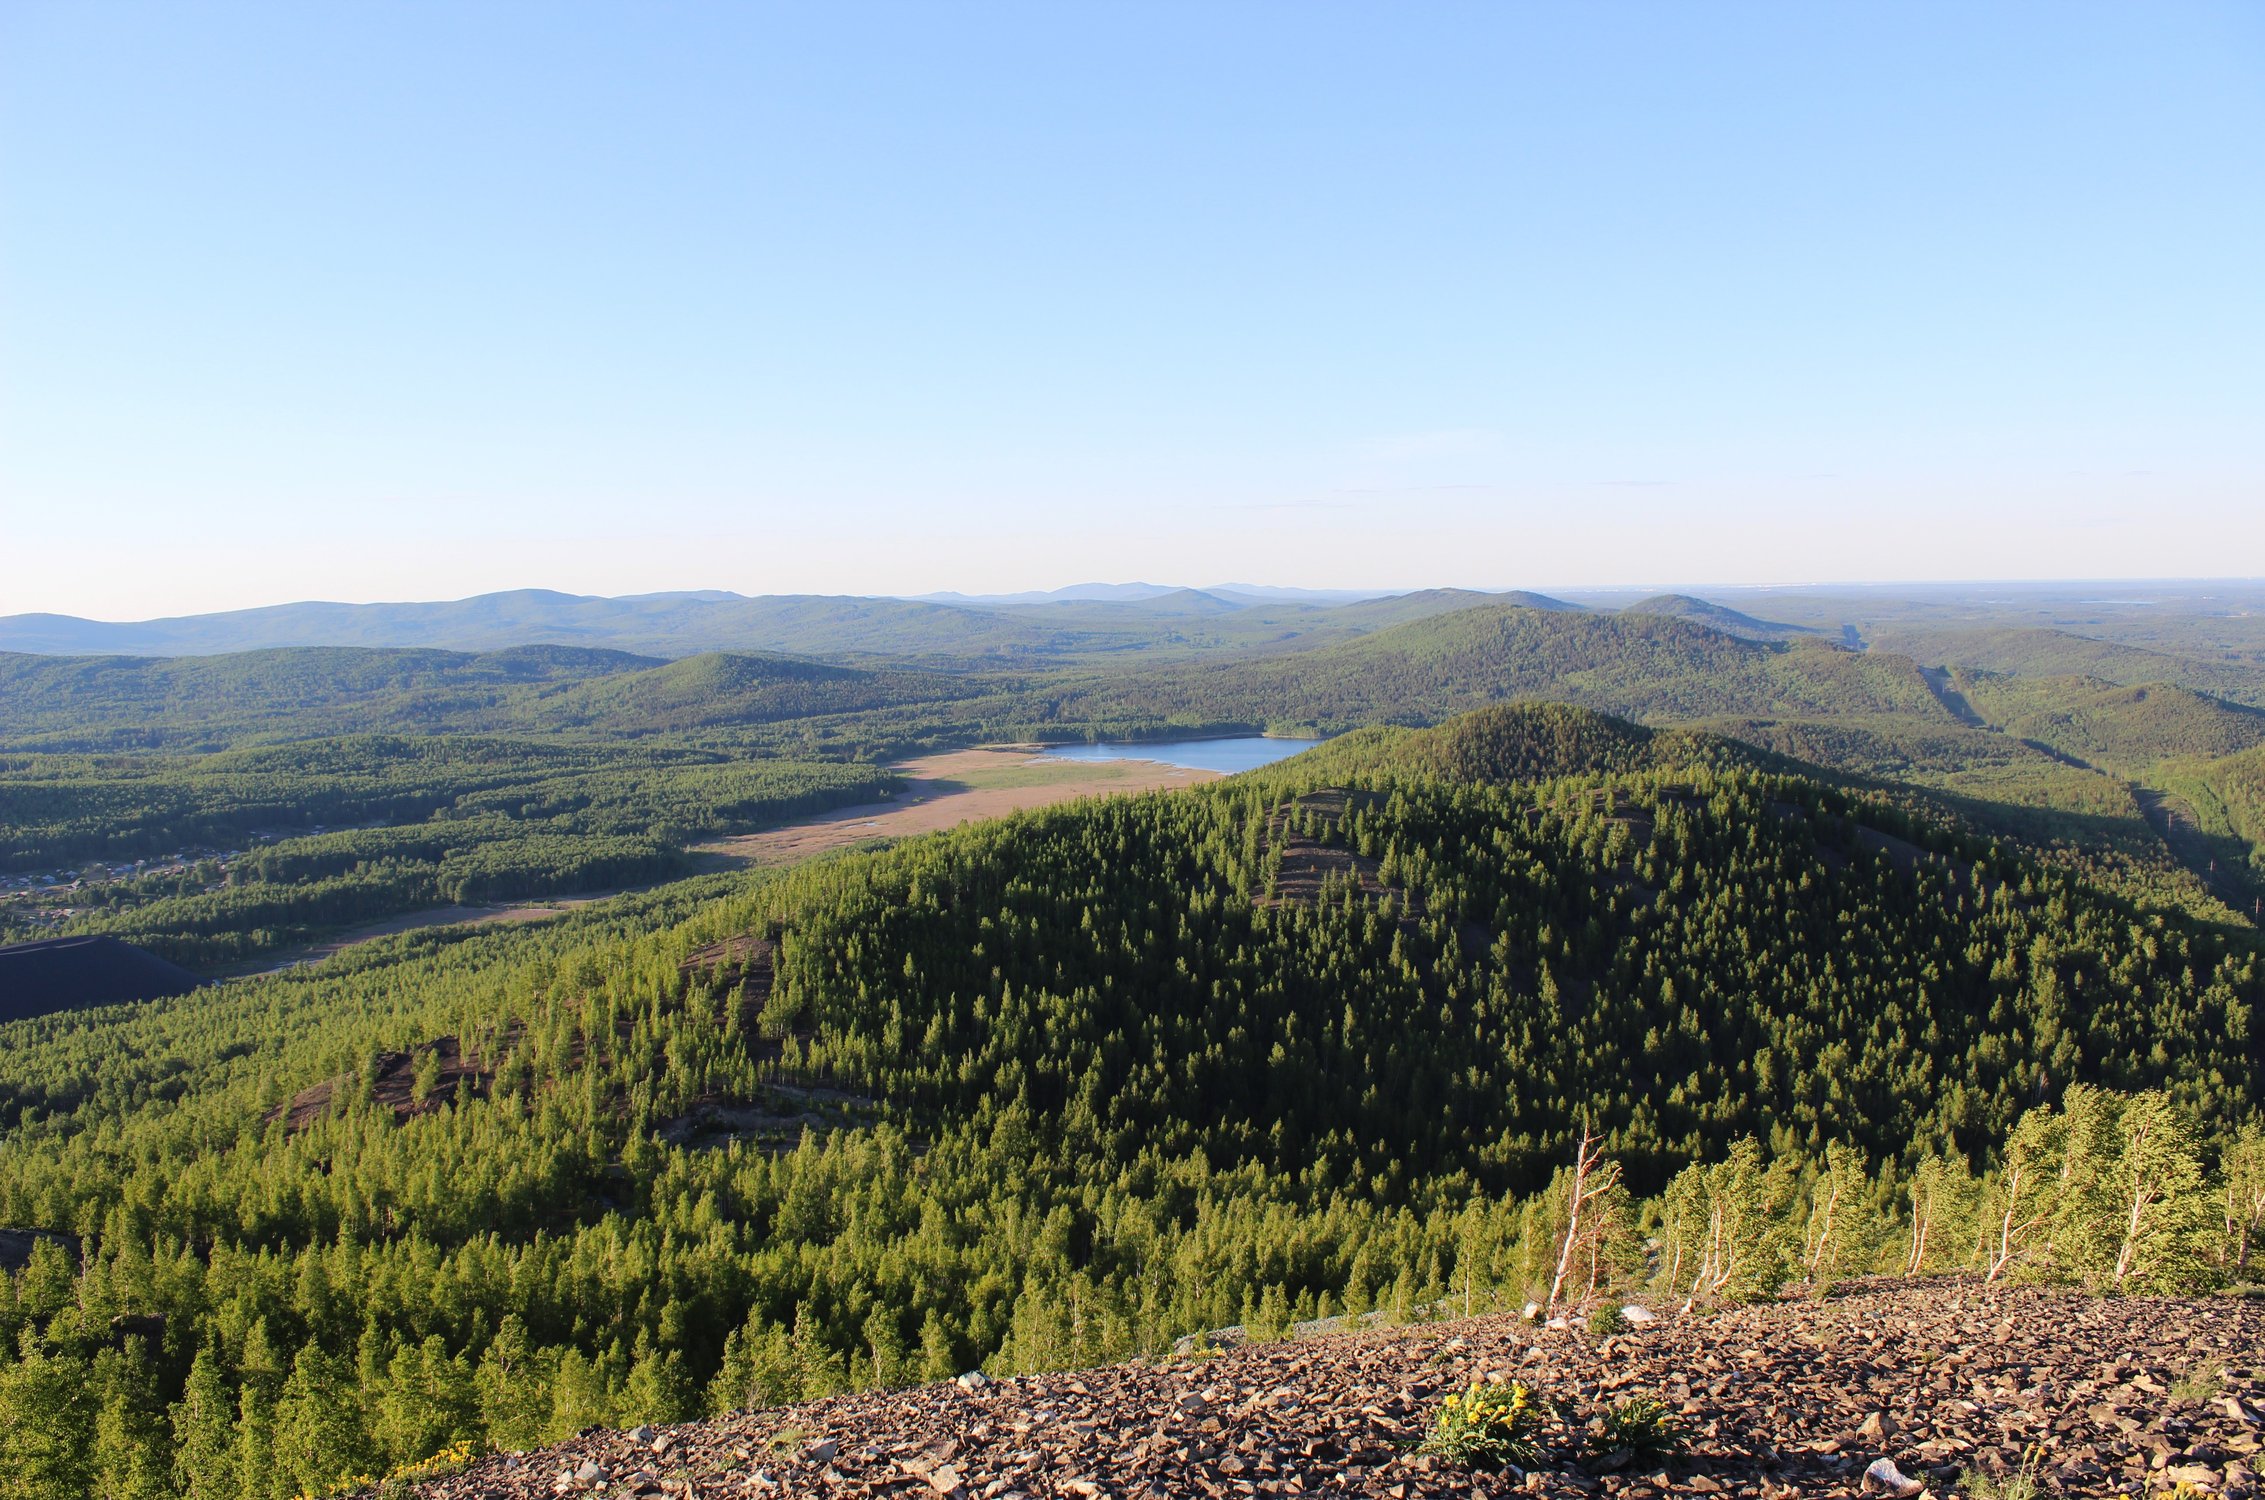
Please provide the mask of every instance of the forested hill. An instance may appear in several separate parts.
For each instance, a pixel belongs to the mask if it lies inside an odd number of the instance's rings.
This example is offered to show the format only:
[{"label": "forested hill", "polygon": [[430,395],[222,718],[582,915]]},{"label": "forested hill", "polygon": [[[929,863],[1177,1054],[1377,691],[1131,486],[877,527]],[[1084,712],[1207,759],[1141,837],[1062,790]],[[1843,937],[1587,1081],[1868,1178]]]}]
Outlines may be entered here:
[{"label": "forested hill", "polygon": [[[1512,1248],[1585,1118],[1641,1193],[1754,1135],[1796,1181],[1841,1150],[1877,1168],[1878,1213],[1899,1213],[1905,1177],[1939,1152],[1961,1172],[1990,1162],[2020,1114],[2078,1082],[2163,1090],[2213,1144],[2256,1115],[2262,975],[2253,933],[2139,911],[2073,875],[1813,778],[1662,754],[1673,739],[1549,710],[1369,743],[1367,770],[1322,756],[1208,787],[1033,813],[763,878],[682,886],[540,931],[402,938],[323,971],[0,1028],[0,1224],[84,1236],[83,1260],[44,1244],[0,1311],[0,1423],[167,1477],[177,1447],[234,1476],[218,1493],[284,1496],[466,1440],[517,1447],[578,1430],[967,1368],[1062,1366],[1157,1349],[1189,1330],[1425,1299],[1519,1273]],[[111,1319],[158,1315],[162,1336],[118,1338]]]},{"label": "forested hill", "polygon": [[1872,638],[1876,648],[1908,654],[1931,664],[2022,676],[2085,676],[2128,685],[2162,682],[2175,683],[2233,701],[2265,707],[2265,672],[2253,661],[2215,661],[2048,629],[2012,628],[1925,629],[1904,627],[1881,631]]},{"label": "forested hill", "polygon": [[978,690],[955,674],[831,665],[793,657],[713,654],[666,662],[614,652],[560,647],[524,647],[482,654],[413,649],[309,648],[183,658],[0,656],[0,745],[18,749],[75,750],[193,749],[359,733],[566,733],[630,738],[687,727],[758,724],[961,698]]},{"label": "forested hill", "polygon": [[1655,721],[1711,714],[1897,716],[1953,724],[1913,662],[1812,643],[1752,642],[1662,615],[1610,615],[1490,604],[1400,623],[1336,646],[1249,656],[1228,663],[1063,671],[1034,677],[823,663],[799,658],[716,653],[665,663],[608,652],[542,646],[478,655],[422,650],[311,649],[186,658],[0,656],[0,745],[61,750],[192,747],[256,740],[393,731],[631,735],[817,721],[843,742],[898,743],[911,739],[1199,726],[1307,725],[1337,730],[1380,720],[1424,724],[1482,704],[1543,695]]},{"label": "forested hill", "polygon": [[1372,722],[1431,723],[1470,708],[1516,698],[1547,697],[1657,722],[1719,714],[1901,716],[1919,722],[1956,723],[1910,658],[1849,651],[1819,642],[1751,642],[1699,624],[1659,615],[1575,613],[1490,605],[1419,620],[1337,646],[1289,656],[1205,667],[1200,673],[1150,673],[1100,681],[1057,696],[1054,712],[1064,721],[1124,722],[1143,718],[1309,725],[1332,731]]},{"label": "forested hill", "polygon": [[1426,730],[1380,727],[1350,732],[1299,758],[1290,772],[1296,781],[1395,774],[1428,776],[1451,781],[1499,786],[1569,777],[1649,771],[1740,768],[1818,777],[1819,769],[1728,738],[1700,731],[1656,730],[1618,717],[1563,703],[1523,701],[1464,713]]}]

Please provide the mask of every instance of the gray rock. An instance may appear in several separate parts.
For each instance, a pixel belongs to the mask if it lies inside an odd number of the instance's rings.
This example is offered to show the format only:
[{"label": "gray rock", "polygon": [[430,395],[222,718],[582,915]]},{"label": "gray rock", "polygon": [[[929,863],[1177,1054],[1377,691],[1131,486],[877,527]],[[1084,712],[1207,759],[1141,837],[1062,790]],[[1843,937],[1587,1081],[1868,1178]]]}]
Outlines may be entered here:
[{"label": "gray rock", "polygon": [[984,1390],[993,1382],[981,1370],[971,1370],[957,1377],[956,1384],[963,1390],[970,1392],[978,1392]]},{"label": "gray rock", "polygon": [[1629,1323],[1635,1325],[1648,1324],[1657,1321],[1657,1315],[1650,1308],[1630,1303],[1621,1309],[1622,1316]]},{"label": "gray rock", "polygon": [[815,1464],[829,1463],[839,1452],[839,1441],[829,1438],[806,1443],[803,1449],[803,1459]]},{"label": "gray rock", "polygon": [[1906,1477],[1890,1459],[1883,1457],[1873,1462],[1865,1471],[1863,1478],[1863,1488],[1866,1493],[1883,1494],[1905,1500],[1920,1493],[1926,1487],[1922,1481]]}]

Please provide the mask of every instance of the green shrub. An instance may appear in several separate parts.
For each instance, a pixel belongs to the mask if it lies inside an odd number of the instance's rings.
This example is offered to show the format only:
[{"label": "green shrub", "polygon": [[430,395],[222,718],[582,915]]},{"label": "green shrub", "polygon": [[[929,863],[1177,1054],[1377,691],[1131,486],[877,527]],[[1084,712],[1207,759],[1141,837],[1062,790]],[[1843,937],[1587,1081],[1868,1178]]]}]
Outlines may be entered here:
[{"label": "green shrub", "polygon": [[1471,1468],[1496,1469],[1508,1464],[1531,1468],[1539,1463],[1546,1451],[1542,1435],[1550,1418],[1549,1404],[1534,1389],[1519,1381],[1495,1386],[1476,1379],[1467,1391],[1448,1396],[1421,1451]]},{"label": "green shrub", "polygon": [[1603,1336],[1627,1332],[1632,1327],[1619,1306],[1608,1304],[1594,1309],[1587,1317],[1587,1328],[1592,1335]]},{"label": "green shrub", "polygon": [[1640,1459],[1662,1460],[1681,1451],[1686,1438],[1672,1408],[1655,1396],[1640,1393],[1603,1412],[1595,1445],[1598,1453],[1626,1452]]}]

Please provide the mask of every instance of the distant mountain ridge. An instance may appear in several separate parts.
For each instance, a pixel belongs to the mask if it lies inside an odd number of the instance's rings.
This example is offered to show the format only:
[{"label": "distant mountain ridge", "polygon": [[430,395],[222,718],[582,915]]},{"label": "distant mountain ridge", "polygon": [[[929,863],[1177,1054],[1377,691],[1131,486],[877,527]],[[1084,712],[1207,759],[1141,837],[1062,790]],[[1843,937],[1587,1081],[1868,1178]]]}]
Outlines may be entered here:
[{"label": "distant mountain ridge", "polygon": [[[1006,664],[1159,648],[1191,650],[1270,646],[1316,631],[1342,636],[1424,614],[1484,602],[1574,608],[1539,595],[1433,590],[1400,595],[1227,586],[1203,589],[1135,583],[1081,585],[1049,593],[981,599],[965,596],[744,595],[712,590],[606,597],[527,588],[447,601],[354,604],[311,601],[197,615],[112,623],[50,613],[0,617],[0,651],[51,656],[203,656],[300,647],[417,648],[480,652],[530,645],[610,649],[664,658],[735,650],[839,658],[864,656]],[[1201,619],[1217,624],[1191,636],[1179,632]],[[1398,599],[1404,607],[1374,611]]]}]

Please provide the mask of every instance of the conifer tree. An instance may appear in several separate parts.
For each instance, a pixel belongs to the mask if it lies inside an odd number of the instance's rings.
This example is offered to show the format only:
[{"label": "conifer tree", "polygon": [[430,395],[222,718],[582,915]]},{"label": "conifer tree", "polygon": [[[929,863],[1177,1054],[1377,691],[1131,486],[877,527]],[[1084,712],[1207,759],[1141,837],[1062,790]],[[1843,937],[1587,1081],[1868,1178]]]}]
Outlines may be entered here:
[{"label": "conifer tree", "polygon": [[0,1500],[60,1500],[89,1493],[96,1475],[93,1453],[97,1412],[88,1365],[72,1356],[50,1352],[33,1339],[28,1326],[21,1336],[18,1360],[0,1367]]},{"label": "conifer tree", "polygon": [[182,1399],[170,1408],[173,1443],[173,1471],[175,1490],[182,1500],[234,1500],[239,1494],[235,1445],[235,1403],[230,1397],[212,1344],[198,1348],[185,1383]]},{"label": "conifer tree", "polygon": [[1820,1290],[1839,1278],[1850,1265],[1863,1263],[1870,1248],[1868,1181],[1860,1156],[1844,1142],[1830,1142],[1807,1191],[1800,1257],[1805,1281]]},{"label": "conifer tree", "polygon": [[381,1466],[377,1450],[364,1431],[361,1413],[353,1389],[351,1367],[310,1340],[298,1353],[276,1401],[273,1422],[274,1471],[286,1493],[320,1495],[358,1478],[372,1476]]},{"label": "conifer tree", "polygon": [[2048,1228],[2054,1221],[2064,1153],[2064,1121],[2050,1106],[2039,1106],[2024,1113],[2004,1148],[2001,1162],[1985,1183],[1977,1216],[1978,1254],[1987,1282],[1996,1282],[2040,1262],[2050,1243]]},{"label": "conifer tree", "polygon": [[101,1351],[95,1362],[94,1381],[101,1403],[94,1434],[94,1464],[99,1492],[113,1500],[171,1500],[169,1441],[156,1373],[143,1338],[128,1337],[121,1349]]},{"label": "conifer tree", "polygon": [[1973,1237],[1970,1232],[1977,1188],[1965,1163],[1931,1151],[1911,1173],[1907,1185],[1909,1223],[1900,1272],[1908,1278],[1971,1263]]},{"label": "conifer tree", "polygon": [[539,1445],[548,1437],[553,1393],[548,1363],[533,1349],[524,1321],[515,1313],[506,1316],[482,1357],[475,1376],[481,1423],[489,1443],[505,1451],[520,1451]]}]

